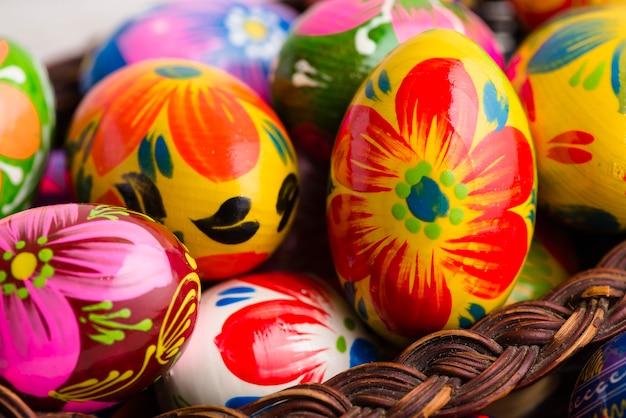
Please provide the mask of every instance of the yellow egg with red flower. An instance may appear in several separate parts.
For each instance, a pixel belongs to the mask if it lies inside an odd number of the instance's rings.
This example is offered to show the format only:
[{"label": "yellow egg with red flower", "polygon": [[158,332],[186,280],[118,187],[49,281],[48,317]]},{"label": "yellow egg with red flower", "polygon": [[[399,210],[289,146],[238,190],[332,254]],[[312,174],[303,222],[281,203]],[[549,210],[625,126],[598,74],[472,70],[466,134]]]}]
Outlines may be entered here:
[{"label": "yellow egg with red flower", "polygon": [[117,204],[147,214],[162,223],[177,235],[197,261],[202,280],[216,280],[244,273],[263,263],[280,245],[291,227],[299,195],[299,176],[295,150],[280,121],[263,99],[246,84],[220,69],[189,60],[175,59],[155,59],[132,64],[109,75],[88,92],[76,110],[65,143],[73,188],[79,201]]},{"label": "yellow egg with red flower", "polygon": [[447,29],[436,29],[417,35],[394,49],[368,76],[351,102],[336,139],[331,160],[330,191],[327,201],[327,217],[332,256],[343,288],[364,320],[383,337],[401,345],[437,330],[469,326],[482,316],[503,304],[510,293],[527,256],[533,235],[537,184],[534,148],[523,108],[504,72],[477,44],[462,34]]}]

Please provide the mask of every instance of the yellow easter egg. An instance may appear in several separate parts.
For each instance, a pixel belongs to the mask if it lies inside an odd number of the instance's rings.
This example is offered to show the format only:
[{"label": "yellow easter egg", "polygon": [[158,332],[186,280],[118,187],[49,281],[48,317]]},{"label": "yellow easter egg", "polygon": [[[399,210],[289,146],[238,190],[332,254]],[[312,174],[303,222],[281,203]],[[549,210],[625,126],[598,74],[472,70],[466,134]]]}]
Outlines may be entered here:
[{"label": "yellow easter egg", "polygon": [[280,245],[291,227],[299,197],[299,175],[295,151],[281,123],[271,108],[247,85],[223,71],[205,64],[179,59],[154,59],[132,64],[109,75],[88,92],[76,111],[65,143],[73,187],[79,201],[117,204],[145,213],[162,223],[177,235],[197,261],[201,277],[206,280],[220,279],[244,273],[263,263]]},{"label": "yellow easter egg", "polygon": [[533,234],[537,183],[534,150],[525,113],[506,75],[477,44],[465,36],[451,30],[435,29],[416,36],[397,47],[368,76],[351,102],[336,140],[331,160],[330,191],[327,201],[327,218],[333,259],[343,288],[364,320],[382,336],[402,346],[433,331],[468,326],[506,301],[527,255]]},{"label": "yellow easter egg", "polygon": [[541,188],[538,198],[539,207],[546,210],[552,217],[578,229],[595,233],[612,234],[626,231],[626,151],[624,144],[626,133],[626,4],[612,4],[577,9],[552,20],[525,39],[510,60],[507,72],[526,110],[537,153],[538,175]]}]

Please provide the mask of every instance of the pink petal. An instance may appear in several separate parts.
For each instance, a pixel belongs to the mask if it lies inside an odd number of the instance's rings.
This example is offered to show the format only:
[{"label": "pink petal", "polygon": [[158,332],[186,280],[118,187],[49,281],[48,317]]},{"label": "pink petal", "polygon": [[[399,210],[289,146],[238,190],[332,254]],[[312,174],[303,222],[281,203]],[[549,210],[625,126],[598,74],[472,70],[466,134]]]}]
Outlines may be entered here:
[{"label": "pink petal", "polygon": [[309,10],[306,14],[302,14],[301,17],[294,26],[294,30],[296,35],[319,36],[330,35],[347,31],[355,28],[378,15],[382,14],[382,7],[385,0],[355,0],[347,1],[325,0],[316,2],[310,9],[317,8],[314,10]]},{"label": "pink petal", "polygon": [[153,289],[167,286],[173,279],[168,257],[160,243],[145,226],[122,220],[110,220],[102,218],[70,226],[51,233],[47,247],[53,249],[54,255],[51,263],[55,269],[55,276],[51,279],[56,287],[68,297],[84,300],[108,300],[115,301],[131,299],[142,295]]},{"label": "pink petal", "polygon": [[39,397],[47,397],[49,392],[58,388],[66,381],[73,372],[80,353],[80,342],[78,325],[72,308],[60,292],[50,286],[39,289],[34,288],[25,282],[30,294],[24,301],[13,295],[0,297],[0,351],[0,376],[11,384],[18,392]]}]

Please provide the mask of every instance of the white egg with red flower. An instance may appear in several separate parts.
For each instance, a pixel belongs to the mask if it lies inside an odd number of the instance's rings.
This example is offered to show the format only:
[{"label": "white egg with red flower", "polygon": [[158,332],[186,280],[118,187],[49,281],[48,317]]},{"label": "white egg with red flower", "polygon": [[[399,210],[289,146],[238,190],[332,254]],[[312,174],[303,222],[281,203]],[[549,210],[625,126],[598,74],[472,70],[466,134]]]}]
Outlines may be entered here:
[{"label": "white egg with red flower", "polygon": [[380,348],[377,341],[364,327],[352,309],[342,297],[317,277],[301,273],[272,271],[244,276],[220,282],[204,291],[198,314],[198,323],[185,352],[170,371],[156,385],[158,398],[164,411],[185,406],[207,404],[237,407],[257,398],[300,383],[322,382],[352,366],[380,359]]}]

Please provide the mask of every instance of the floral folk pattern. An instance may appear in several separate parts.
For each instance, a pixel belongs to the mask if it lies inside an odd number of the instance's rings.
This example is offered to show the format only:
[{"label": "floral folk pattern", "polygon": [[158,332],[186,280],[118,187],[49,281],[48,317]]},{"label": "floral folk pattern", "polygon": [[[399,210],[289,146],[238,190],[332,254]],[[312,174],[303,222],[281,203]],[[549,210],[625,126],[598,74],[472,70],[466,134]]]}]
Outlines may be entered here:
[{"label": "floral folk pattern", "polygon": [[[450,289],[452,282],[469,294],[480,299],[497,298],[507,290],[522,266],[529,244],[529,224],[534,223],[534,210],[530,210],[527,220],[514,208],[534,202],[535,186],[534,152],[524,134],[515,127],[506,125],[509,107],[506,97],[499,97],[493,85],[477,86],[460,60],[448,58],[422,60],[407,74],[396,91],[384,67],[376,77],[367,81],[364,91],[369,102],[351,105],[337,139],[332,162],[332,184],[328,204],[329,233],[336,267],[349,295],[354,296],[358,308],[362,295],[354,289],[361,281],[369,280],[369,292],[374,310],[389,331],[399,336],[414,338],[440,329],[448,322],[455,296]],[[485,117],[495,128],[484,137],[474,140],[479,117]],[[480,305],[472,304],[467,309],[471,316],[485,314]],[[479,92],[484,104],[484,114],[478,112]],[[383,97],[393,106],[375,106]],[[368,320],[366,309],[359,309],[360,314]]]},{"label": "floral folk pattern", "polygon": [[[0,336],[0,378],[7,381],[21,393],[43,398],[50,396],[66,402],[101,399],[120,391],[141,377],[149,360],[153,358],[160,364],[166,364],[176,356],[191,326],[190,317],[195,311],[200,288],[198,274],[192,270],[180,282],[173,301],[179,298],[182,302],[171,303],[162,325],[157,344],[146,348],[145,363],[137,370],[121,371],[112,370],[103,382],[94,379],[69,387],[63,387],[74,372],[81,354],[81,334],[86,333],[97,344],[113,345],[124,340],[128,332],[146,332],[154,325],[149,318],[136,318],[129,309],[116,309],[116,303],[140,297],[155,289],[169,286],[173,280],[172,268],[168,259],[159,249],[161,245],[152,233],[138,224],[126,221],[121,229],[117,223],[119,218],[130,216],[126,209],[95,205],[87,213],[78,205],[68,204],[34,209],[21,219],[6,218],[0,229]],[[76,313],[73,300],[87,302],[80,316]],[[187,255],[187,261],[192,268],[196,263]],[[137,266],[141,266],[143,274],[136,274]]]}]

